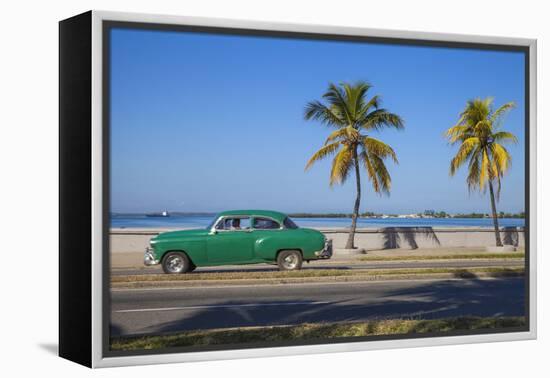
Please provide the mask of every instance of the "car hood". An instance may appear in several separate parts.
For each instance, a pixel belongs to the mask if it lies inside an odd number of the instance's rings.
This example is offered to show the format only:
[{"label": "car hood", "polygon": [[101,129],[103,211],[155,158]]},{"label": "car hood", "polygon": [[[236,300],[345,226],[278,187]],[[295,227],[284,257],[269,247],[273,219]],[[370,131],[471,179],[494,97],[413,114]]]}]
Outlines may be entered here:
[{"label": "car hood", "polygon": [[205,237],[210,231],[203,229],[193,229],[189,230],[182,230],[166,232],[161,233],[151,240],[160,241],[177,239],[181,239],[200,238]]}]

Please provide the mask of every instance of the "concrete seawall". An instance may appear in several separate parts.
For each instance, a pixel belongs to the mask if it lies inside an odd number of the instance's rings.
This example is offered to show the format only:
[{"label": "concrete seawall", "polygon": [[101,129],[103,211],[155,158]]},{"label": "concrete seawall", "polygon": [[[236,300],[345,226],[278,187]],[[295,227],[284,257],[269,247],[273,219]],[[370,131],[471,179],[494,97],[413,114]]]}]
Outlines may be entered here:
[{"label": "concrete seawall", "polygon": [[[486,247],[495,245],[495,236],[493,228],[443,228],[421,227],[389,227],[380,229],[369,229],[363,228],[356,231],[355,241],[357,247],[368,250],[434,248]],[[110,234],[111,253],[143,252],[151,238],[161,232],[170,231],[165,229],[111,229]],[[523,247],[525,242],[524,227],[507,227],[501,229],[501,237],[504,244]],[[348,230],[340,228],[320,228],[319,230],[332,240],[335,248],[343,248],[347,240]]]}]

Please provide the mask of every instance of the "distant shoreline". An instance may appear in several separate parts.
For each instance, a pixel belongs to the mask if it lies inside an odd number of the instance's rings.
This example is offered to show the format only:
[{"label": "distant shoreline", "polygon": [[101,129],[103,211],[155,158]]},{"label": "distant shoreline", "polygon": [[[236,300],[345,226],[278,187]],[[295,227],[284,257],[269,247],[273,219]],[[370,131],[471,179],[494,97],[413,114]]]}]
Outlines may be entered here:
[{"label": "distant shoreline", "polygon": [[[436,228],[445,227],[469,227],[476,227],[489,228],[493,227],[493,220],[489,218],[451,218],[417,217],[400,216],[402,217],[360,217],[357,221],[357,228],[382,229],[401,227],[432,227]],[[173,229],[196,228],[206,228],[216,217],[212,214],[207,215],[174,215],[162,217],[148,217],[144,215],[136,215],[111,217],[109,225],[114,228],[169,228]],[[291,217],[299,227],[314,228],[349,228],[352,220],[348,217]],[[498,226],[505,227],[523,227],[526,222],[521,218],[501,218]]]},{"label": "distant shoreline", "polygon": [[[445,216],[434,215],[416,214],[372,214],[364,213],[359,215],[359,218],[364,219],[489,219],[493,218],[489,214],[485,213],[453,214],[445,213]],[[294,218],[352,218],[352,214],[344,213],[288,213],[289,217]],[[169,212],[168,210],[169,216],[178,217],[209,216],[214,216],[218,213],[200,212]],[[144,217],[154,213],[111,213],[111,218],[119,218]],[[500,213],[498,216],[499,219],[525,219],[525,215],[522,211],[521,213]]]},{"label": "distant shoreline", "polygon": [[[491,226],[439,226],[435,227],[431,226],[391,226],[387,227],[357,227],[356,232],[359,233],[382,233],[388,231],[402,232],[413,231],[421,232],[427,230],[441,232],[461,232],[465,231],[478,232],[494,232],[494,228]],[[109,231],[114,234],[139,233],[155,233],[167,231],[182,230],[191,230],[197,228],[189,227],[165,227],[110,227]],[[348,232],[350,227],[332,227],[306,227],[325,232]],[[511,228],[520,231],[524,230],[526,226],[519,226],[515,227],[500,227],[502,233],[503,232]]]},{"label": "distant shoreline", "polygon": [[[360,214],[358,218],[365,219],[400,219],[404,218],[417,219],[477,219],[492,218],[489,214],[475,213],[470,214],[447,214],[447,216],[426,215],[420,214],[380,214],[370,215]],[[293,218],[352,218],[352,214],[340,213],[331,214],[299,213],[293,214],[288,215]],[[513,214],[505,213],[497,217],[500,219],[523,219],[525,218],[524,214]]]}]

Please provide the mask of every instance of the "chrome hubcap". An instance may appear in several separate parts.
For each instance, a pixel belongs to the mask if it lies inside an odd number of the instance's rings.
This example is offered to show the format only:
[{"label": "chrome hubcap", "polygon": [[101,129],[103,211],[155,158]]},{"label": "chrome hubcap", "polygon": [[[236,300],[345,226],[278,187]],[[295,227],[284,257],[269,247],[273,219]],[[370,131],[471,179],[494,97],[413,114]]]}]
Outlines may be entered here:
[{"label": "chrome hubcap", "polygon": [[184,263],[182,258],[178,256],[172,256],[168,258],[167,265],[168,270],[173,273],[177,273],[182,271]]},{"label": "chrome hubcap", "polygon": [[286,269],[293,269],[297,266],[298,262],[298,259],[296,255],[289,255],[285,257],[283,261],[283,264]]}]

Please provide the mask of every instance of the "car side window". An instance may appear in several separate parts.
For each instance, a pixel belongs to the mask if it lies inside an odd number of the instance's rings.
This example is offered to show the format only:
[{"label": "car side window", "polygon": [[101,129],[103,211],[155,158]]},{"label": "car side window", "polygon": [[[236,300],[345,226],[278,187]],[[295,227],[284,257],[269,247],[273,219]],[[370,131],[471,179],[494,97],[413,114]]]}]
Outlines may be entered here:
[{"label": "car side window", "polygon": [[299,227],[288,217],[287,216],[284,220],[284,224],[287,229],[296,229]]},{"label": "car side window", "polygon": [[280,227],[279,223],[271,219],[267,218],[266,218],[256,217],[258,218],[254,218],[253,228],[256,229],[279,229]]},{"label": "car side window", "polygon": [[216,230],[235,231],[242,230],[246,230],[250,229],[251,221],[249,217],[226,217],[216,225]]}]

